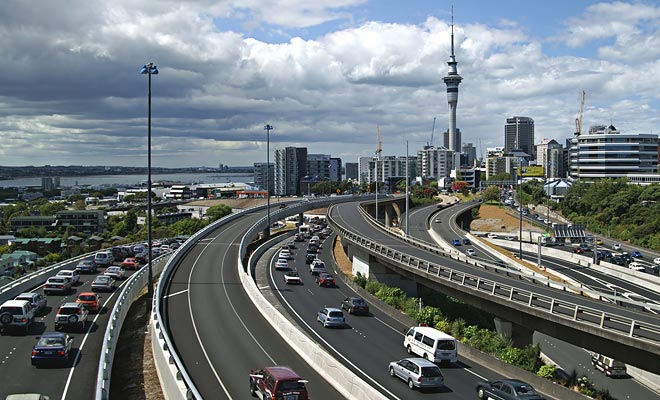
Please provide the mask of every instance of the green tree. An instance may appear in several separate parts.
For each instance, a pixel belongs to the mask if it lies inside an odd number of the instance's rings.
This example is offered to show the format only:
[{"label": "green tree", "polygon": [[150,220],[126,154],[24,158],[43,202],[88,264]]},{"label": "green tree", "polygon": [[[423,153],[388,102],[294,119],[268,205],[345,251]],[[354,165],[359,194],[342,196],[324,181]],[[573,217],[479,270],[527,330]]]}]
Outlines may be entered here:
[{"label": "green tree", "polygon": [[45,202],[47,203],[41,205],[38,207],[40,215],[45,216],[51,216],[56,214],[57,212],[62,211],[66,209],[66,206],[64,202]]},{"label": "green tree", "polygon": [[170,228],[173,234],[177,236],[182,235],[191,235],[197,232],[202,229],[207,225],[207,221],[195,218],[191,218],[189,219],[181,220],[171,225]]},{"label": "green tree", "polygon": [[82,200],[77,200],[73,205],[73,209],[76,210],[84,210],[86,209],[86,205],[84,200],[80,199]]},{"label": "green tree", "polygon": [[231,207],[224,204],[220,204],[215,206],[209,207],[206,212],[206,216],[211,222],[221,218],[232,213]]},{"label": "green tree", "polygon": [[500,197],[500,190],[497,186],[493,185],[491,185],[482,193],[482,197],[483,201],[487,202],[490,201],[499,201]]}]

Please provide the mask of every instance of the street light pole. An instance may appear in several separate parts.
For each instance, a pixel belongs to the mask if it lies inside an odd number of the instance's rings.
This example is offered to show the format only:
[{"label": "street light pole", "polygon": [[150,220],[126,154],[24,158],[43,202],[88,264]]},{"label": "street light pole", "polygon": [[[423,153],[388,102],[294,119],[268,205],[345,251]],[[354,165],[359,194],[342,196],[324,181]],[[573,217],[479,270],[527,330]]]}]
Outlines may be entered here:
[{"label": "street light pole", "polygon": [[[270,220],[270,177],[267,173],[267,223],[266,238],[270,237],[270,231],[271,227]],[[269,134],[273,127],[268,124],[263,127],[267,132],[267,168],[269,171]]]},{"label": "street light pole", "polygon": [[405,236],[408,237],[409,235],[409,213],[410,211],[409,204],[409,152],[408,141],[406,141],[406,185],[405,189],[406,197],[406,212],[405,217],[406,215],[405,226]]},{"label": "street light pole", "polygon": [[154,63],[148,63],[143,66],[140,73],[148,75],[148,141],[147,145],[148,153],[148,161],[147,170],[148,174],[147,213],[148,239],[148,307],[151,307],[151,303],[153,299],[153,280],[152,257],[152,204],[151,193],[152,189],[151,166],[151,79],[152,75],[155,75],[159,73],[157,67]]},{"label": "street light pole", "polygon": [[522,175],[522,159],[519,159],[519,171],[520,181],[519,198],[520,196],[519,203],[519,255],[519,259],[522,260],[522,212],[523,208],[522,189],[522,182],[523,184]]}]

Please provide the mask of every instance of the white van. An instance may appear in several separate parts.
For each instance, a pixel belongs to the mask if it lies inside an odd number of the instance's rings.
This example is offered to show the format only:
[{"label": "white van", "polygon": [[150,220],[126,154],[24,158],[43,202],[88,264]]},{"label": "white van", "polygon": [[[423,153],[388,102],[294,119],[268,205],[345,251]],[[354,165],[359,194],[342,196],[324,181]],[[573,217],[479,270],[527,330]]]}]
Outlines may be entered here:
[{"label": "white van", "polygon": [[98,266],[111,266],[114,262],[114,257],[111,252],[107,251],[102,251],[95,254],[93,262]]},{"label": "white van", "polygon": [[456,339],[452,336],[431,327],[424,326],[410,327],[405,336],[403,344],[409,354],[416,354],[421,357],[425,358],[434,363],[439,363],[446,361],[453,363],[457,362],[457,350]]},{"label": "white van", "polygon": [[610,357],[605,356],[601,354],[596,353],[592,353],[591,361],[593,366],[598,370],[602,372],[606,375],[612,377],[627,377],[627,370],[626,366],[623,362],[615,360]]}]

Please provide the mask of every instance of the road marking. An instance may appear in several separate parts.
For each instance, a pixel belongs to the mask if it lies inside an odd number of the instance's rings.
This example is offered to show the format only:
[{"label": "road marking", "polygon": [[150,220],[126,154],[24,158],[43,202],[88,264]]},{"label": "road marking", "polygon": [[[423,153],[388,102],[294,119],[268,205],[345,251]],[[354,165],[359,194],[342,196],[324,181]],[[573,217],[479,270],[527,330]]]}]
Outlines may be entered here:
[{"label": "road marking", "polygon": [[[101,316],[100,309],[96,315],[91,324],[87,327],[83,340],[79,346],[78,351],[74,360],[67,379],[61,399],[66,399],[67,392],[69,387],[79,359],[85,344],[90,333],[91,328],[95,325],[97,320]],[[124,280],[120,286],[109,296],[103,304],[101,308],[106,307],[106,305],[116,294],[120,292],[121,287],[128,281]],[[112,311],[111,310],[107,310],[108,314]],[[113,316],[109,315],[109,319]]]},{"label": "road marking", "polygon": [[189,290],[187,289],[183,289],[185,290],[181,290],[181,291],[169,294],[170,295],[163,296],[163,298],[169,298],[180,294],[185,293]]}]

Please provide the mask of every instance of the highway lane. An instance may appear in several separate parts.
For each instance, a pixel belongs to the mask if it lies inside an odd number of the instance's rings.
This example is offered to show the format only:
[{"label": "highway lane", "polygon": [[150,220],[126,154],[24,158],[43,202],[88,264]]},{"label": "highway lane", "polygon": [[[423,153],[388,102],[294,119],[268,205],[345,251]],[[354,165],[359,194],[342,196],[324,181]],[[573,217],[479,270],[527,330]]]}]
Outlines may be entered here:
[{"label": "highway lane", "polygon": [[289,267],[299,271],[304,285],[284,285],[284,271],[275,271],[273,266],[277,253],[270,259],[268,271],[257,269],[258,274],[268,274],[269,282],[282,305],[296,322],[300,326],[346,366],[390,399],[416,399],[427,398],[432,393],[433,398],[456,399],[464,399],[475,398],[475,383],[485,379],[496,379],[501,376],[481,366],[462,359],[459,353],[459,363],[449,366],[445,365],[441,366],[445,379],[446,387],[438,390],[411,391],[402,380],[390,377],[387,370],[389,362],[403,358],[410,357],[403,346],[404,330],[409,328],[374,306],[370,307],[371,315],[367,316],[350,315],[345,311],[348,326],[344,328],[324,328],[316,319],[317,312],[325,306],[339,307],[342,299],[351,296],[359,296],[348,286],[342,285],[332,255],[332,240],[328,239],[319,256],[325,261],[327,270],[335,275],[339,287],[331,288],[322,288],[315,284],[315,279],[304,260],[307,244],[296,242],[297,248],[293,250],[294,259],[289,261]]},{"label": "highway lane", "polygon": [[[119,286],[113,293],[101,293],[103,308],[98,314],[90,314],[86,332],[69,332],[74,338],[74,351],[72,360],[66,367],[36,367],[31,365],[30,355],[37,338],[45,331],[54,331],[54,320],[58,306],[65,302],[74,301],[79,293],[91,290],[91,283],[96,275],[81,275],[80,284],[74,286],[72,292],[66,296],[60,295],[47,295],[48,307],[44,312],[39,313],[28,335],[16,334],[7,334],[0,337],[0,373],[3,383],[0,387],[0,399],[11,393],[28,393],[38,391],[49,396],[53,399],[81,399],[92,398],[95,391],[97,372],[104,331],[108,320],[109,311],[113,307],[120,290]],[[43,294],[42,285],[32,290]],[[74,269],[77,262],[71,262],[70,269]],[[101,274],[103,269],[98,269]]]},{"label": "highway lane", "polygon": [[166,296],[162,301],[166,324],[180,358],[204,399],[240,399],[249,398],[248,372],[252,369],[273,365],[289,365],[304,378],[309,380],[308,387],[312,398],[339,399],[344,398],[297,355],[261,315],[245,292],[238,275],[237,260],[239,245],[243,235],[254,223],[264,216],[264,212],[256,212],[229,223],[208,234],[192,248],[176,268],[166,289]]},{"label": "highway lane", "polygon": [[[608,389],[612,395],[618,398],[651,399],[659,399],[660,395],[648,389],[641,383],[633,379],[612,380],[591,366],[590,359],[590,353],[582,348],[554,338],[539,332],[535,332],[533,339],[535,343],[539,343],[543,352],[565,370],[569,372],[575,370],[580,374],[588,376],[600,389]],[[556,270],[592,288],[606,292],[618,287],[628,292],[638,293],[652,299],[657,299],[660,295],[644,287],[625,280],[601,273],[595,270],[579,266],[569,261],[570,257],[562,259],[547,256],[543,256],[543,264],[550,269]],[[432,221],[429,226],[448,241],[454,238],[464,238],[464,231],[457,229],[455,222],[455,215],[461,212],[465,207],[454,206],[440,211],[435,207],[422,207],[410,215],[410,235],[425,241],[434,241],[426,229],[427,221]],[[523,259],[536,264],[536,254],[523,252]],[[479,251],[477,246],[477,255],[484,259],[497,260],[486,251]],[[439,223],[432,222],[439,215],[443,222]],[[466,245],[458,249],[464,251]]]}]

